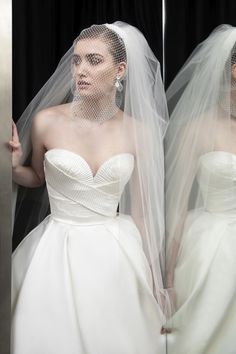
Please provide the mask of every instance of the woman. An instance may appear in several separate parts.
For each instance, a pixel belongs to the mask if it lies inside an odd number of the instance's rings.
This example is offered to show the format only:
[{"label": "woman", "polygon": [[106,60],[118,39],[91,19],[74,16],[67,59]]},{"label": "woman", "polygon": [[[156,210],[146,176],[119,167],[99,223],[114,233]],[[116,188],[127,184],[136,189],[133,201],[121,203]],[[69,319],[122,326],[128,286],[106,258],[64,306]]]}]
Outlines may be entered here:
[{"label": "woman", "polygon": [[171,120],[166,137],[166,189],[167,251],[167,286],[174,289],[173,301],[175,302],[176,310],[166,327],[172,328],[168,338],[169,353],[182,354],[208,354],[235,353],[236,343],[235,335],[236,323],[236,241],[235,237],[236,217],[236,187],[235,183],[236,171],[236,109],[236,29],[228,25],[221,25],[206,40],[197,47],[169,88],[167,94],[169,104],[172,111]]},{"label": "woman", "polygon": [[[13,174],[15,183],[28,187],[36,187],[46,182],[49,196],[51,212],[20,244],[13,255],[13,287],[12,354],[48,353],[131,354],[152,354],[163,353],[165,338],[159,334],[163,322],[166,303],[162,282],[161,267],[163,263],[163,160],[162,139],[166,125],[166,107],[158,63],[142,34],[136,28],[121,22],[110,25],[94,25],[83,31],[75,41],[72,49],[65,55],[55,73],[23,115],[19,123],[19,141],[16,127],[10,145],[13,150]],[[32,159],[29,167],[24,166],[19,162],[27,158],[29,151],[29,134],[31,121]],[[49,207],[43,193],[39,214],[43,216]],[[23,158],[20,142],[25,145]],[[72,87],[73,100],[68,99]]]}]

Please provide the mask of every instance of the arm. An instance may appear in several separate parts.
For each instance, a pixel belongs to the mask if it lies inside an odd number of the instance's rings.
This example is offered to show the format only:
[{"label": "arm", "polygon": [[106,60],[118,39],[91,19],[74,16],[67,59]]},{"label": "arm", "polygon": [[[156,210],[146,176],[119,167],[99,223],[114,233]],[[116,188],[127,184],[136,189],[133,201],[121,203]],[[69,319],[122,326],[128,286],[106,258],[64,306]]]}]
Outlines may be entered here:
[{"label": "arm", "polygon": [[31,162],[30,166],[24,166],[20,164],[20,160],[22,156],[22,150],[16,126],[13,122],[13,133],[12,140],[8,142],[12,150],[12,158],[13,178],[14,182],[18,184],[26,187],[33,188],[38,187],[43,184],[45,180],[44,175],[43,163],[45,150],[43,142],[43,137],[45,130],[45,119],[43,119],[43,113],[40,111],[34,119],[32,125],[31,135],[32,145],[32,155]]},{"label": "arm", "polygon": [[143,238],[145,234],[144,215],[144,211],[142,205],[142,201],[140,189],[140,180],[138,174],[137,165],[135,165],[132,177],[131,184],[131,188],[130,193],[135,196],[135,201],[134,198],[131,198],[131,214],[134,220],[134,221],[140,232],[142,237]]},{"label": "arm", "polygon": [[167,288],[173,288],[174,284],[174,274],[185,225],[186,220],[188,215],[189,203],[194,181],[197,171],[198,159],[204,149],[204,134],[201,132],[201,143],[197,147],[195,141],[199,133],[199,128],[193,123],[191,123],[182,128],[179,134],[178,140],[176,141],[174,154],[172,152],[172,161],[169,161],[169,168],[167,171],[166,196],[166,216],[167,242],[169,238],[168,253],[167,251],[166,274],[165,279]]},{"label": "arm", "polygon": [[161,269],[163,265],[163,257],[164,245],[163,241],[164,225],[164,171],[162,149],[162,140],[158,133],[153,136],[151,130],[142,123],[136,123],[136,135],[133,139],[134,149],[136,157],[134,170],[130,182],[131,206],[131,214],[141,234],[143,241],[143,249],[147,256],[152,271],[158,273],[158,285],[163,288],[161,277]]},{"label": "arm", "polygon": [[[135,223],[139,230],[142,237],[143,241],[147,241],[149,238],[147,227],[148,205],[147,199],[149,195],[148,189],[149,187],[147,181],[143,180],[145,174],[146,178],[148,174],[147,170],[143,175],[142,171],[149,165],[148,158],[151,156],[147,156],[146,150],[142,147],[146,147],[151,141],[150,133],[148,129],[140,122],[132,121],[132,125],[131,132],[129,138],[132,142],[132,151],[134,151],[135,159],[135,163],[134,168],[130,182],[130,190],[131,200],[130,211]],[[143,242],[143,246],[145,253],[148,253],[148,246],[146,242]],[[145,165],[142,163],[145,162]],[[138,142],[137,144],[136,139]]]},{"label": "arm", "polygon": [[176,240],[179,238],[179,235],[182,235],[186,218],[187,214],[187,209],[183,216],[182,216],[180,221],[177,227],[176,233],[178,236],[173,238],[173,239],[170,246],[170,252],[168,256],[168,261],[166,265],[165,286],[168,290],[174,287],[174,274],[178,256],[180,244],[181,243]]},{"label": "arm", "polygon": [[159,203],[158,197],[157,195],[151,196],[148,190],[147,181],[140,181],[141,177],[136,164],[132,177],[131,186],[131,195],[135,196],[131,200],[131,214],[135,223],[139,230],[143,241],[143,249],[147,258],[152,276],[152,287],[153,293],[160,307],[164,314],[169,313],[168,304],[169,303],[164,289],[162,268],[163,264],[164,245],[161,239],[162,226],[161,225],[162,220],[159,211],[155,204]]}]

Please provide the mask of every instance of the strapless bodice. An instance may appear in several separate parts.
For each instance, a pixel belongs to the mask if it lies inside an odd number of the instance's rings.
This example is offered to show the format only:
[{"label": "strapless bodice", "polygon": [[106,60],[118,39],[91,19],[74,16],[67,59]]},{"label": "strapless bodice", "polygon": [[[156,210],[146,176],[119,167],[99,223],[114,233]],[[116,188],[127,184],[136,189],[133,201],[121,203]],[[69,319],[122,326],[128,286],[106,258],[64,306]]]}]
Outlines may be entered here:
[{"label": "strapless bodice", "polygon": [[66,219],[73,221],[89,220],[91,218],[95,220],[96,216],[113,217],[116,215],[118,204],[123,191],[132,174],[134,166],[134,156],[130,153],[122,153],[114,155],[103,163],[94,176],[90,167],[83,157],[71,151],[59,148],[48,150],[45,155],[44,165],[46,182],[50,201],[51,213],[55,218]]},{"label": "strapless bodice", "polygon": [[203,199],[204,205],[206,210],[213,212],[226,213],[224,212],[236,214],[236,155],[232,153],[223,151],[213,151],[205,154],[200,157],[198,167],[197,178]]}]

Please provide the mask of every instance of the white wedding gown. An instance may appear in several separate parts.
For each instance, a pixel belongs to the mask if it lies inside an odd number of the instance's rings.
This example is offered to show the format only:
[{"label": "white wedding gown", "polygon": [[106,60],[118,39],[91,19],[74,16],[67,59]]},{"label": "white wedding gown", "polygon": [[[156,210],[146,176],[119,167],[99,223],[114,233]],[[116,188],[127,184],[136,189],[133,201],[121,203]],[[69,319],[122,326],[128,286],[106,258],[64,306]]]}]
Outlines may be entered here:
[{"label": "white wedding gown", "polygon": [[174,287],[176,291],[177,311],[170,322],[174,329],[168,336],[168,354],[236,354],[236,348],[236,155],[222,151],[214,151],[200,156],[197,178],[205,206],[205,210],[198,210],[189,213],[185,226],[175,273]]},{"label": "white wedding gown", "polygon": [[165,336],[160,336],[161,314],[152,292],[152,278],[149,266],[142,248],[141,236],[130,216],[115,215],[122,190],[130,178],[134,167],[134,156],[129,153],[118,154],[105,161],[94,176],[87,162],[79,155],[65,149],[51,149],[45,155],[45,173],[51,208],[51,214],[24,239],[13,254],[12,317],[12,354],[163,354],[165,350]]}]

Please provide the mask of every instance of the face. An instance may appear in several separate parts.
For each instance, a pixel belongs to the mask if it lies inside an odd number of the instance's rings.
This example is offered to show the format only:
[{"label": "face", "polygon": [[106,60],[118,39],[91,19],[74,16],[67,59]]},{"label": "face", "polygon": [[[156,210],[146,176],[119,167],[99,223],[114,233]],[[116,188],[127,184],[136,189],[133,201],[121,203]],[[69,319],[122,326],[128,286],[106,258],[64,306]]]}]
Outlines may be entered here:
[{"label": "face", "polygon": [[125,69],[125,63],[115,64],[112,56],[109,51],[106,43],[100,39],[82,39],[77,42],[74,49],[72,64],[72,70],[73,76],[76,82],[76,87],[81,97],[92,97],[96,98],[103,97],[106,95],[110,95],[115,92],[115,88],[114,84],[117,76],[121,77]]}]

